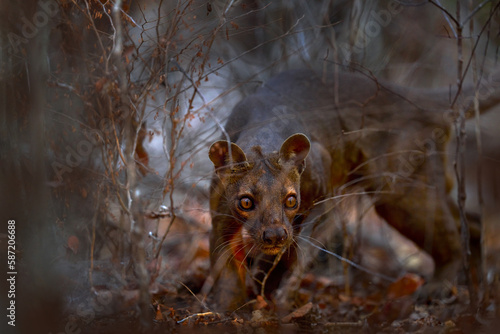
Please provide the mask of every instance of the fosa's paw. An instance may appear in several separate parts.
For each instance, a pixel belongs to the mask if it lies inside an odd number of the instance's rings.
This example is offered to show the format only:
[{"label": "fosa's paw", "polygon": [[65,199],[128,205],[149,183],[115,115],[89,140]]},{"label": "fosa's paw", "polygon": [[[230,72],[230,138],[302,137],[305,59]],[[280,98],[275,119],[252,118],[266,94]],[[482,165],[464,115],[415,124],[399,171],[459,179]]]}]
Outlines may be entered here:
[{"label": "fosa's paw", "polygon": [[456,290],[454,285],[450,281],[436,280],[434,279],[424,284],[420,289],[415,292],[415,297],[418,303],[426,304],[434,300],[447,300],[456,296]]}]

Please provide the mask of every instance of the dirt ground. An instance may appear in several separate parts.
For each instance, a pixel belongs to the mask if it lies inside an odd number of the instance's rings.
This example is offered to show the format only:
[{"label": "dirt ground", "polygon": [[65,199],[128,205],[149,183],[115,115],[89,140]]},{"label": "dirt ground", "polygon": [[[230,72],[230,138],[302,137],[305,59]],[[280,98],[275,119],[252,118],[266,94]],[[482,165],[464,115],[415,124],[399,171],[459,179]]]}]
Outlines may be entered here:
[{"label": "dirt ground", "polygon": [[[103,312],[96,312],[93,317],[79,316],[75,302],[64,319],[73,323],[83,333],[174,333],[408,333],[496,333],[499,324],[493,291],[483,304],[471,308],[468,288],[462,283],[450,285],[451,294],[444,298],[417,304],[418,288],[424,284],[425,275],[406,272],[394,258],[394,252],[400,251],[414,254],[417,267],[428,269],[430,259],[417,251],[415,247],[375,221],[364,233],[372,238],[365,237],[359,249],[365,257],[353,257],[371,272],[360,271],[320,255],[314,262],[316,265],[301,272],[287,287],[280,289],[279,299],[265,300],[259,296],[235,312],[217,313],[211,308],[214,291],[204,297],[201,292],[210,275],[208,241],[209,221],[207,217],[198,216],[198,225],[194,226],[180,220],[172,228],[159,261],[150,263],[147,268],[154,280],[150,288],[152,296],[148,315],[149,325],[141,328],[136,305],[139,297],[138,287],[131,284],[126,289],[113,289],[113,284],[105,278],[110,276],[113,270],[108,261],[96,263],[93,276],[96,283],[91,290],[98,303],[106,304]],[[391,239],[393,244],[376,241],[375,230]],[[396,278],[392,282],[379,278],[376,273],[391,275]],[[168,225],[168,221],[162,221],[159,227],[160,231]]]}]

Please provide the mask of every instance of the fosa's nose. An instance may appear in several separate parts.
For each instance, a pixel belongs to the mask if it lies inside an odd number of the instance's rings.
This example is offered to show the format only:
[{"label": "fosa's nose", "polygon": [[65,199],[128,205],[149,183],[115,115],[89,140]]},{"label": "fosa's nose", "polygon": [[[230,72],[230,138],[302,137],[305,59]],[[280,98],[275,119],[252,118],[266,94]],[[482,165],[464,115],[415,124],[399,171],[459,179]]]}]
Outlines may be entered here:
[{"label": "fosa's nose", "polygon": [[265,229],[262,234],[262,239],[264,243],[265,244],[269,246],[277,246],[283,244],[286,240],[288,236],[288,233],[284,227],[280,226],[272,226]]}]

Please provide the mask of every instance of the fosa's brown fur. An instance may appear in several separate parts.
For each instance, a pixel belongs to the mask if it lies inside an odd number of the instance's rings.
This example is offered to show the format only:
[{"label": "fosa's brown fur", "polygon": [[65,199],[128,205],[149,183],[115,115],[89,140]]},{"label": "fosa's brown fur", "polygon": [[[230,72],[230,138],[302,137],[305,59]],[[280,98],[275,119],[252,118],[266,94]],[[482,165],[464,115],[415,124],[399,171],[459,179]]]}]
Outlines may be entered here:
[{"label": "fosa's brown fur", "polygon": [[[348,183],[363,188],[371,195],[378,215],[432,256],[435,263],[434,277],[425,287],[431,294],[441,290],[444,282],[455,277],[461,262],[461,248],[456,208],[449,196],[452,179],[447,171],[446,146],[454,113],[450,112],[449,89],[440,91],[410,90],[392,85],[386,85],[363,75],[337,72],[327,84],[312,72],[304,70],[283,72],[234,107],[226,126],[231,142],[221,140],[211,146],[209,156],[215,167],[216,174],[212,183],[210,199],[213,226],[210,238],[211,265],[216,303],[220,309],[233,310],[243,305],[251,294],[259,294],[262,281],[269,269],[275,266],[266,279],[265,295],[269,297],[296,261],[297,255],[296,236],[317,202],[332,196]],[[252,282],[248,282],[248,268],[258,268]],[[491,94],[485,109],[496,103],[497,94]],[[275,261],[276,256],[281,256],[279,262]]]}]

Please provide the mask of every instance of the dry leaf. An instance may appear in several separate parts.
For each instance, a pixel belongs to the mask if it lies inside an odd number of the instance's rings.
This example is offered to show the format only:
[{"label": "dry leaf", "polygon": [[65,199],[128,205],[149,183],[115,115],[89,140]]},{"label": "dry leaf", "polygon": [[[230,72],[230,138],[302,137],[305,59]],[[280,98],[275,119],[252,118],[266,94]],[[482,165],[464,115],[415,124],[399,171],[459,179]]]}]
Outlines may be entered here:
[{"label": "dry leaf", "polygon": [[160,304],[159,303],[156,307],[156,311],[155,318],[156,321],[164,321],[164,318],[162,313],[161,310]]},{"label": "dry leaf", "polygon": [[255,310],[259,310],[267,307],[268,305],[268,304],[265,300],[261,295],[258,295],[256,298],[256,303],[254,304],[254,308]]},{"label": "dry leaf", "polygon": [[296,319],[301,318],[308,314],[312,309],[313,303],[309,302],[281,319],[282,323],[289,323],[293,320]]},{"label": "dry leaf", "polygon": [[387,294],[387,299],[392,299],[399,298],[405,296],[412,295],[419,287],[423,285],[424,281],[421,277],[415,274],[408,273],[400,279],[393,283],[388,287]]},{"label": "dry leaf", "polygon": [[76,236],[72,235],[67,240],[67,247],[75,254],[77,254],[79,249],[79,240]]}]

